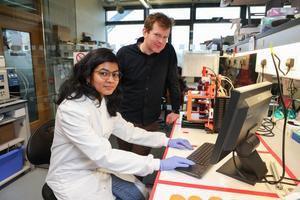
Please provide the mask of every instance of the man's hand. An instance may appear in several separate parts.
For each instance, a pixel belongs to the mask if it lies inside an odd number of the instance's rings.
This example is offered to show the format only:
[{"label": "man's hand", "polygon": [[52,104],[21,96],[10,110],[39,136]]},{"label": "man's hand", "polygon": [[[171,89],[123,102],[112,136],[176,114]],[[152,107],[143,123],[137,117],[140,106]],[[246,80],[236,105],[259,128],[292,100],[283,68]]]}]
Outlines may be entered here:
[{"label": "man's hand", "polygon": [[166,118],[166,122],[167,124],[171,124],[175,122],[179,117],[179,114],[177,114],[173,112],[172,112],[168,114]]}]

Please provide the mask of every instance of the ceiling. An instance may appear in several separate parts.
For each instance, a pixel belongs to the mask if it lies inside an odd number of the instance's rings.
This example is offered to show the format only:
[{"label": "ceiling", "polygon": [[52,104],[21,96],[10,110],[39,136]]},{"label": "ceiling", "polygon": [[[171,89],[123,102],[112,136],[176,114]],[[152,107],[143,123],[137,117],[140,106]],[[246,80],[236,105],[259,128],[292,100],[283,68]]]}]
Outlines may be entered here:
[{"label": "ceiling", "polygon": [[[220,3],[220,0],[147,0],[149,1],[145,0],[151,5],[161,5],[180,4],[184,4],[201,3]],[[138,0],[102,0],[104,8],[106,6],[114,6],[117,4],[119,4],[123,6],[131,6],[142,5],[140,1]]]},{"label": "ceiling", "polygon": [[[220,2],[221,0],[144,0],[146,1],[151,5],[158,5],[185,4],[194,4],[209,3],[220,4]],[[140,1],[138,0],[101,0],[103,5],[103,7],[107,7],[119,5],[124,6],[138,6],[142,5]],[[269,1],[273,1],[271,0],[222,0],[222,2],[226,4],[226,3],[230,3],[230,5],[260,5],[264,4]]]}]

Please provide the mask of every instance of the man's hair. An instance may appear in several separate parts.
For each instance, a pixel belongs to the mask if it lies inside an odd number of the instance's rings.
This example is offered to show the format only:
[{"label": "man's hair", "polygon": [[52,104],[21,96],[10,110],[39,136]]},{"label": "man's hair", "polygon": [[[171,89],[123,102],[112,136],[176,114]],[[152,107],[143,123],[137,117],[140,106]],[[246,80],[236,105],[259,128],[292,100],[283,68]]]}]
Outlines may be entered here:
[{"label": "man's hair", "polygon": [[146,19],[144,23],[144,28],[148,31],[152,30],[153,29],[153,25],[156,21],[157,22],[159,26],[165,29],[171,29],[174,24],[174,22],[173,18],[170,18],[164,14],[159,12],[151,14],[146,18]]},{"label": "man's hair", "polygon": [[[95,69],[101,64],[105,62],[110,62],[115,63],[119,65],[117,58],[113,52],[109,49],[104,48],[100,48],[91,51],[84,57],[78,62],[77,62],[73,68],[73,71],[71,75],[68,79],[64,81],[59,90],[58,98],[56,102],[58,105],[66,99],[71,100],[78,99],[84,96],[93,100],[98,100],[99,104],[97,105],[99,106],[102,99],[101,95],[97,91],[87,80],[91,77]],[[107,102],[107,110],[111,116],[115,116],[120,102],[121,94],[118,86],[115,91],[110,95],[106,96]]]}]

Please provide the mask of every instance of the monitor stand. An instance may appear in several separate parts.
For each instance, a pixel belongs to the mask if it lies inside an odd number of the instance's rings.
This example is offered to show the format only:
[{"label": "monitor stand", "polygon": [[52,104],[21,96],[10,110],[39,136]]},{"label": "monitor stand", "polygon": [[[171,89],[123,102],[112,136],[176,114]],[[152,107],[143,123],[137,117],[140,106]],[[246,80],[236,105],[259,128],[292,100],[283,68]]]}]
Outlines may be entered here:
[{"label": "monitor stand", "polygon": [[231,158],[216,171],[231,177],[249,184],[254,185],[258,182],[262,180],[262,179],[268,171],[265,164],[261,159],[256,151],[254,151],[252,155],[247,158],[242,158],[238,156],[234,156],[236,164],[236,167],[233,160],[233,158]]}]

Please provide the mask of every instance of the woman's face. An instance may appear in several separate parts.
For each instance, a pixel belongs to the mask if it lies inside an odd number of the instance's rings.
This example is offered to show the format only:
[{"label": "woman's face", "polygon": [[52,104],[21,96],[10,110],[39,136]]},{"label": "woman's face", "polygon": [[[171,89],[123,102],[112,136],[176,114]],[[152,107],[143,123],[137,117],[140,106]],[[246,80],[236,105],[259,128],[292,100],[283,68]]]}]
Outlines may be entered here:
[{"label": "woman's face", "polygon": [[90,82],[95,88],[101,96],[111,95],[116,88],[119,82],[120,74],[118,66],[118,64],[113,62],[105,62],[97,66],[92,74]]}]

